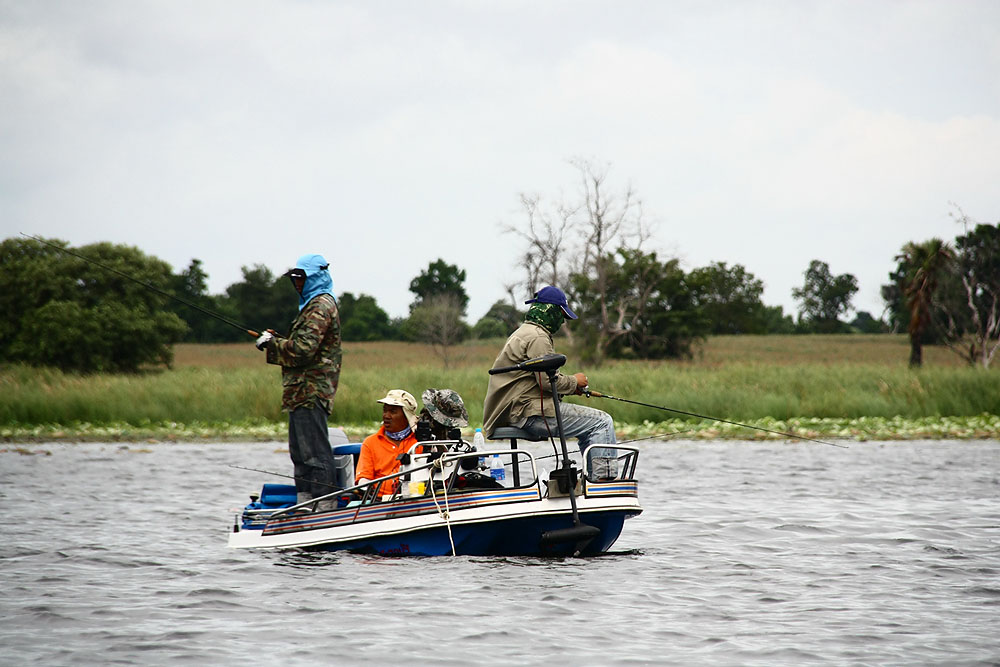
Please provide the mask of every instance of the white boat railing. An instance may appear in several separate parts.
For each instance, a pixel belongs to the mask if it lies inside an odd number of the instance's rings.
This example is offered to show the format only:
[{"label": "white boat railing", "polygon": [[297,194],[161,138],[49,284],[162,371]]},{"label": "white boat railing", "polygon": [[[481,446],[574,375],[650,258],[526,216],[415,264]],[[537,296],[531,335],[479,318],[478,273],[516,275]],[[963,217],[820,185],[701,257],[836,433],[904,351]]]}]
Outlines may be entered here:
[{"label": "white boat railing", "polygon": [[[597,480],[610,478],[617,479],[633,479],[635,472],[639,452],[637,448],[614,444],[592,444],[583,451],[583,459],[587,478]],[[591,456],[593,450],[615,450],[619,452],[613,457]]]},{"label": "white boat railing", "polygon": [[[506,470],[503,488],[537,488],[542,495],[547,495],[548,486],[540,483],[536,456],[523,449],[491,449],[479,451],[468,449],[465,441],[426,441],[414,444],[403,458],[399,471],[368,482],[341,489],[286,508],[250,511],[261,519],[269,520],[303,512],[315,512],[322,502],[337,509],[357,508],[356,518],[361,509],[377,503],[388,503],[491,488],[483,480],[490,477],[489,462],[494,455],[500,456]],[[583,475],[591,484],[603,481],[634,479],[639,449],[622,445],[593,444],[582,453]],[[591,450],[615,450],[615,456],[590,456]],[[464,482],[472,482],[471,486],[458,486],[464,475]],[[425,450],[418,453],[417,447]],[[485,467],[479,460],[485,460]]]},{"label": "white boat railing", "polygon": [[[463,473],[477,473],[484,477],[489,477],[489,470],[484,475],[478,460],[498,455],[505,461],[505,469],[524,463],[531,472],[529,481],[503,486],[507,488],[521,488],[538,487],[536,458],[529,452],[509,449],[454,451],[446,448],[461,446],[461,441],[425,441],[413,445],[407,453],[399,471],[374,480],[335,491],[286,508],[269,511],[268,520],[305,511],[314,512],[321,503],[332,501],[339,510],[345,507],[360,509],[373,504],[405,500],[442,493],[460,493],[465,490],[481,490],[485,487],[456,488],[456,483]],[[338,506],[346,496],[352,500],[342,507]],[[432,450],[416,453],[417,447]],[[410,482],[417,483],[415,488]],[[388,487],[389,493],[383,492]]]}]

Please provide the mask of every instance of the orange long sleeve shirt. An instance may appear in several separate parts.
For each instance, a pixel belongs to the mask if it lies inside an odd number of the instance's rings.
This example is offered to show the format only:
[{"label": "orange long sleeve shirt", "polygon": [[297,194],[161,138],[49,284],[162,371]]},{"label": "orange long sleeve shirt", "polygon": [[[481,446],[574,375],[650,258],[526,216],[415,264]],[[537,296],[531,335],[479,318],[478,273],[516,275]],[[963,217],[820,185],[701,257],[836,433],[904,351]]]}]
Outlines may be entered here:
[{"label": "orange long sleeve shirt", "polygon": [[[407,452],[418,441],[413,433],[397,444],[385,435],[385,429],[384,424],[376,433],[368,437],[363,441],[356,470],[355,483],[363,477],[372,480],[397,472],[401,466],[396,457],[401,453]],[[387,483],[382,490],[383,494],[390,490]]]}]

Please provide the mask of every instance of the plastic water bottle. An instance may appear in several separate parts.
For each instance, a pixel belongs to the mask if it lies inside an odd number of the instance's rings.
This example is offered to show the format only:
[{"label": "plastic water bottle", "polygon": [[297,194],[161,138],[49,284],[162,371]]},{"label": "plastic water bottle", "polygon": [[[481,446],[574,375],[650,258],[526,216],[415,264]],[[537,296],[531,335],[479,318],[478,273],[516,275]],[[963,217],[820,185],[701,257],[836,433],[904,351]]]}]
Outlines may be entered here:
[{"label": "plastic water bottle", "polygon": [[[485,440],[481,428],[476,428],[473,440],[473,444],[476,450],[480,452],[484,451],[485,447]],[[478,462],[480,468],[485,468],[485,457],[480,455]]]},{"label": "plastic water bottle", "polygon": [[491,477],[498,482],[502,482],[505,478],[505,470],[503,462],[498,454],[494,454],[491,459],[490,466]]}]

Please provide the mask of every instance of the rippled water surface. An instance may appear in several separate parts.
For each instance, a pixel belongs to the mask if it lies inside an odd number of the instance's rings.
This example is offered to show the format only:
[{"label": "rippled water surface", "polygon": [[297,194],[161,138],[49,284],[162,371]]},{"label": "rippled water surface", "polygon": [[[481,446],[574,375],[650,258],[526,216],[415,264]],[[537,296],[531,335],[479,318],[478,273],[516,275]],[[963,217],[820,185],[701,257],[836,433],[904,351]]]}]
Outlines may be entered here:
[{"label": "rippled water surface", "polygon": [[228,550],[225,543],[233,515],[266,476],[228,467],[233,464],[288,473],[291,466],[281,443],[187,445],[50,444],[25,447],[34,455],[18,454],[11,445],[0,456],[0,506],[5,520],[0,548],[0,663],[87,664],[239,664],[264,660],[281,664],[629,664],[1000,664],[1000,442],[851,443],[848,450],[815,444],[640,442],[641,516],[628,522],[613,554],[591,559],[453,558],[398,559],[344,554],[263,553]]}]

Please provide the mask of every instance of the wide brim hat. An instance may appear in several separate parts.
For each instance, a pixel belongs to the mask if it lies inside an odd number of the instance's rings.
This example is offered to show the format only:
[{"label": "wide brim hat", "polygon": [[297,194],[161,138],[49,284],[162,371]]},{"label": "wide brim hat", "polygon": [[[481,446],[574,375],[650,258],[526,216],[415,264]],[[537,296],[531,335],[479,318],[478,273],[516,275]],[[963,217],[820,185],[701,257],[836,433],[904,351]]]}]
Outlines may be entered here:
[{"label": "wide brim hat", "polygon": [[563,291],[556,287],[552,286],[547,286],[535,293],[534,297],[524,302],[526,304],[541,303],[558,305],[569,319],[578,319],[577,315],[569,308],[567,298]]},{"label": "wide brim hat", "polygon": [[390,390],[385,397],[376,401],[383,404],[397,406],[402,408],[409,424],[411,428],[415,428],[417,421],[417,403],[414,397],[410,393],[403,390],[395,389],[397,390]]},{"label": "wide brim hat", "polygon": [[423,392],[422,397],[424,407],[435,421],[444,425],[449,428],[462,428],[468,426],[468,414],[460,395],[452,389],[428,389]]}]

